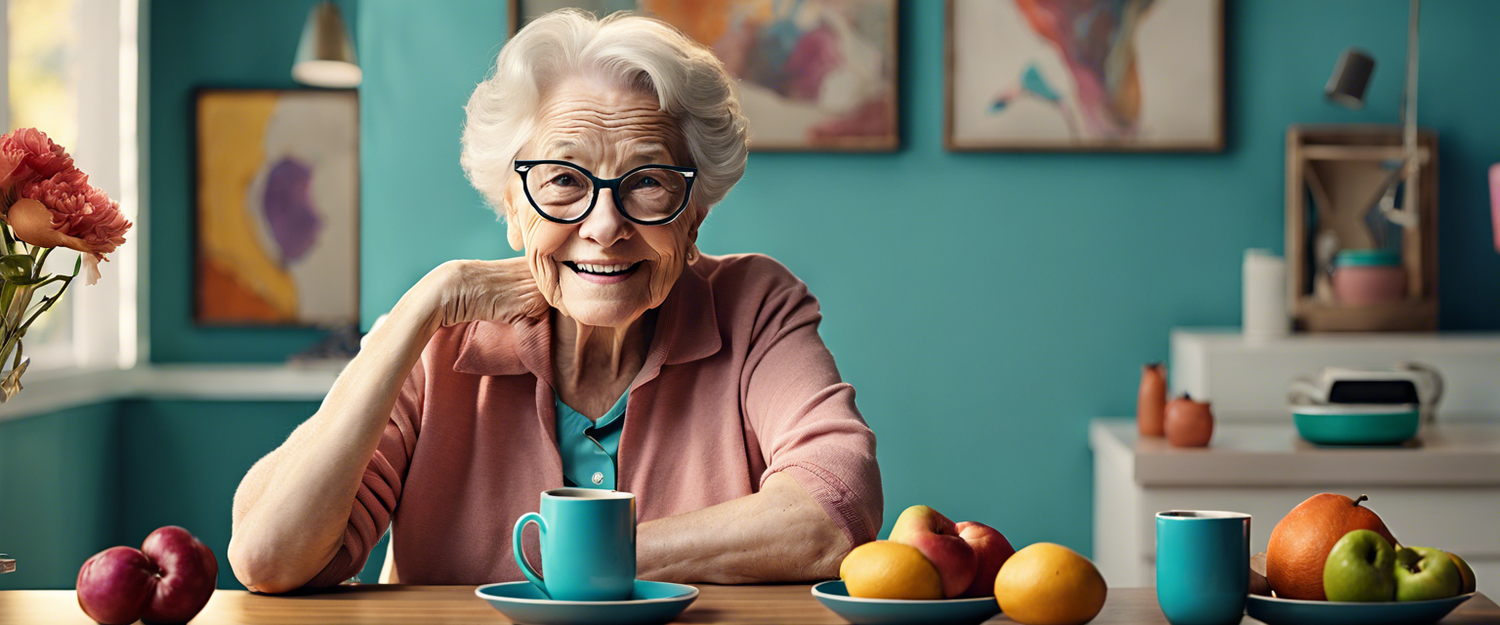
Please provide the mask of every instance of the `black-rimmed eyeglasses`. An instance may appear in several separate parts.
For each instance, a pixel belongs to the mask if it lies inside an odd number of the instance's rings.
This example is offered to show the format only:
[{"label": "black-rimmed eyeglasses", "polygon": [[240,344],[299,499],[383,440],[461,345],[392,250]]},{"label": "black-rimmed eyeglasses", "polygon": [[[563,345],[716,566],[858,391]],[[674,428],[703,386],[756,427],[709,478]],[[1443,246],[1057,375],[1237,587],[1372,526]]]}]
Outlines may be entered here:
[{"label": "black-rimmed eyeglasses", "polygon": [[515,171],[521,175],[526,195],[535,210],[545,219],[559,224],[576,224],[586,219],[596,205],[600,189],[608,188],[613,192],[615,208],[629,221],[646,226],[667,224],[677,218],[687,208],[696,174],[695,168],[653,164],[636,167],[620,177],[606,180],[573,163],[559,160],[516,160]]}]

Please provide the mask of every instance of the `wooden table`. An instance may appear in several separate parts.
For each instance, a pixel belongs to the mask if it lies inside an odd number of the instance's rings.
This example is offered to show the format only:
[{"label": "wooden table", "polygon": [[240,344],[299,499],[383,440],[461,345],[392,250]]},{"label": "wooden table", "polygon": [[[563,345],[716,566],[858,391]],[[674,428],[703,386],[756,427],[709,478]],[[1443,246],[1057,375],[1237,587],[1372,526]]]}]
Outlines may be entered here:
[{"label": "wooden table", "polygon": [[[470,623],[497,624],[509,621],[473,594],[473,586],[356,585],[340,587],[305,596],[267,596],[229,590],[218,590],[203,612],[191,622],[197,625],[215,623],[271,625],[297,624],[320,625],[379,623],[424,623],[437,624]],[[675,622],[680,623],[754,623],[841,624],[846,622],[814,601],[807,585],[757,586],[701,586],[701,597]],[[78,607],[74,591],[0,591],[0,625],[43,623],[87,625],[93,623]],[[1092,625],[1166,625],[1151,588],[1110,589],[1107,604]],[[1442,624],[1500,624],[1500,607],[1481,594],[1459,606]],[[1003,615],[993,618],[990,623],[1012,623]],[[1260,623],[1246,616],[1245,624]]]}]

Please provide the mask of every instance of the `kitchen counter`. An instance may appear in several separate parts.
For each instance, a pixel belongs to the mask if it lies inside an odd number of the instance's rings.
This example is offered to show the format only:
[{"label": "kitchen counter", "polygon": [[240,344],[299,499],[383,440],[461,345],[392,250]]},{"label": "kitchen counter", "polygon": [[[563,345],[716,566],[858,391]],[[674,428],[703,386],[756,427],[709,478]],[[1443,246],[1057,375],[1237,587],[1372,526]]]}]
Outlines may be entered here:
[{"label": "kitchen counter", "polygon": [[1097,457],[1105,455],[1130,468],[1135,483],[1144,486],[1308,486],[1371,485],[1394,486],[1500,486],[1500,423],[1439,423],[1426,426],[1417,439],[1399,447],[1321,447],[1302,440],[1289,420],[1282,424],[1217,424],[1210,448],[1178,448],[1168,445],[1164,438],[1140,438],[1134,417],[1126,419],[1097,419],[1090,423],[1090,445]]},{"label": "kitchen counter", "polygon": [[1226,510],[1250,513],[1252,552],[1265,550],[1272,529],[1286,513],[1310,496],[1323,492],[1370,496],[1365,506],[1376,511],[1403,544],[1440,548],[1462,555],[1475,570],[1480,589],[1494,597],[1500,590],[1500,440],[1500,422],[1443,422],[1426,425],[1417,440],[1401,447],[1319,447],[1300,440],[1291,422],[1217,423],[1209,448],[1173,448],[1162,439],[1141,439],[1133,417],[1096,419],[1090,423],[1089,440],[1094,459],[1094,559],[1111,586],[1149,586],[1155,582],[1155,512],[1177,509]]}]

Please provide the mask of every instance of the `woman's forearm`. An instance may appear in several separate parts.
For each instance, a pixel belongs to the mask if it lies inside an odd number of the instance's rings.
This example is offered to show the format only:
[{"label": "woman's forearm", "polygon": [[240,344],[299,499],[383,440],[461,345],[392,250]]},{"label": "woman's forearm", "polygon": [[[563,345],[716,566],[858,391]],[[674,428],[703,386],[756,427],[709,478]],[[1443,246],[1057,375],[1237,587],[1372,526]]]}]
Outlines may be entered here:
[{"label": "woman's forearm", "polygon": [[254,465],[235,494],[232,537],[227,556],[238,579],[253,591],[282,592],[297,588],[317,574],[337,554],[365,468],[375,451],[399,392],[439,323],[429,292],[419,286],[403,297],[383,324],[369,335],[368,344],[342,372],[317,412],[290,435],[286,442]]},{"label": "woman's forearm", "polygon": [[816,580],[837,577],[839,563],[854,545],[817,502],[792,477],[779,472],[769,477],[760,492],[682,515],[642,523],[638,528],[638,575],[644,579],[690,583],[695,582],[730,584]]}]

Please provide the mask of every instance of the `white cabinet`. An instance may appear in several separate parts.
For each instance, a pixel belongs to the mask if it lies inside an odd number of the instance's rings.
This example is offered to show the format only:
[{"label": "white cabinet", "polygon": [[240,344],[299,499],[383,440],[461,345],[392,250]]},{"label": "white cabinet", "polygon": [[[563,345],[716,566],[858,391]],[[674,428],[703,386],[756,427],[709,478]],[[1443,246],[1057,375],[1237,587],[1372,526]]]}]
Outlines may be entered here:
[{"label": "white cabinet", "polygon": [[1301,441],[1287,417],[1280,423],[1218,423],[1210,448],[1175,449],[1159,438],[1140,439],[1133,419],[1095,419],[1090,426],[1090,443],[1094,458],[1094,559],[1111,587],[1154,586],[1155,512],[1172,509],[1232,510],[1251,514],[1252,552],[1265,550],[1271,530],[1282,516],[1309,496],[1323,492],[1370,496],[1369,505],[1403,544],[1441,548],[1462,555],[1475,568],[1481,592],[1500,597],[1500,423],[1441,423],[1423,430],[1418,444],[1394,448],[1323,448]]},{"label": "white cabinet", "polygon": [[1177,329],[1172,332],[1169,371],[1173,391],[1211,400],[1215,414],[1220,420],[1278,422],[1289,419],[1285,401],[1287,382],[1295,376],[1315,374],[1324,367],[1385,368],[1409,361],[1420,361],[1435,368],[1444,376],[1444,394],[1437,411],[1437,421],[1500,419],[1500,335],[1475,333],[1367,334],[1338,333],[1300,334],[1261,341],[1246,340],[1236,331]]}]

